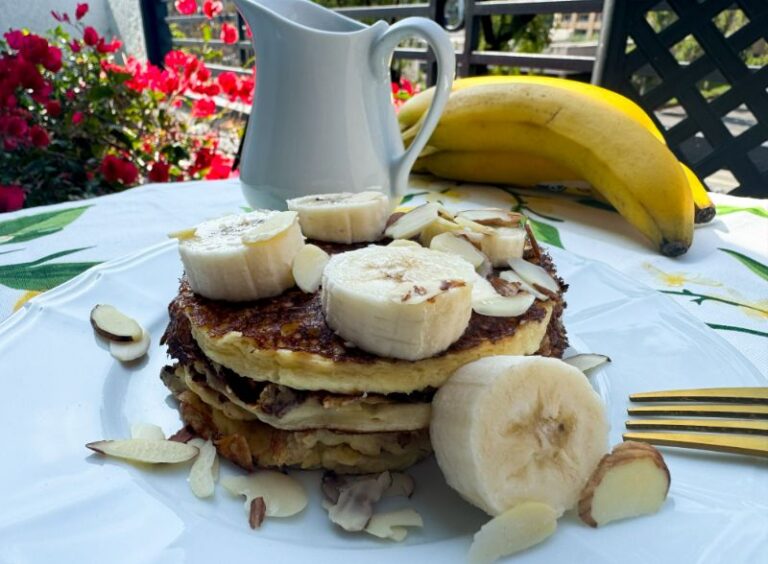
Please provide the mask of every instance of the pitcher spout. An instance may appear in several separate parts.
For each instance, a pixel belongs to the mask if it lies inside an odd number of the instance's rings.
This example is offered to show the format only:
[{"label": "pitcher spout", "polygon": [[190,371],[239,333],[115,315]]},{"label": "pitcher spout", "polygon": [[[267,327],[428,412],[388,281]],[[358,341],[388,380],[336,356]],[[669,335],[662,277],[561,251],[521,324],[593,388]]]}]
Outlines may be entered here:
[{"label": "pitcher spout", "polygon": [[324,33],[348,33],[360,31],[367,28],[366,25],[320,6],[309,0],[234,0],[236,7],[255,35],[257,35],[267,27],[281,26],[298,27],[306,30]]}]

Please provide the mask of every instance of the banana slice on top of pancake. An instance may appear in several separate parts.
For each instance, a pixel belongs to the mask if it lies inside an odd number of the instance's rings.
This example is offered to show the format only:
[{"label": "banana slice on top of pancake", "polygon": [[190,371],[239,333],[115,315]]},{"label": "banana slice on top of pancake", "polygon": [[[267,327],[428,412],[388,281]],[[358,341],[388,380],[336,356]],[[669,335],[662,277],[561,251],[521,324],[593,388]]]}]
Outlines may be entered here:
[{"label": "banana slice on top of pancake", "polygon": [[423,248],[396,246],[370,246],[365,248],[336,255],[331,258],[324,270],[321,297],[323,310],[327,324],[339,335],[367,352],[396,359],[413,360],[428,358],[445,350],[463,334],[470,320],[472,309],[472,285],[475,278],[474,267],[462,258],[455,255]]},{"label": "banana slice on top of pancake", "polygon": [[276,296],[294,285],[292,270],[293,257],[304,247],[304,238],[299,226],[298,213],[291,211],[283,212],[263,210],[257,210],[246,214],[228,216],[204,222],[179,239],[179,250],[188,280],[193,291],[207,298],[232,301],[244,301]]},{"label": "banana slice on top of pancake", "polygon": [[358,193],[338,193],[313,195],[287,200],[288,209],[297,212],[302,231],[308,238],[321,241],[349,244],[363,242],[372,242],[379,239],[384,229],[390,210],[389,198],[385,194],[375,191],[367,191]]}]

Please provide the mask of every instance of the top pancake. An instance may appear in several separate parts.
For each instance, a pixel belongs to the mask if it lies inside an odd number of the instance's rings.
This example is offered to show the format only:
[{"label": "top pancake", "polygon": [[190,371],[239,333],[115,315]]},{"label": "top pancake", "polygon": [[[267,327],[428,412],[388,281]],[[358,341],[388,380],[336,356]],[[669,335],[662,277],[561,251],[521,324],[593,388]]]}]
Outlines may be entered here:
[{"label": "top pancake", "polygon": [[[193,293],[186,282],[182,279],[179,294],[170,307],[172,318],[182,314],[189,320],[193,336],[206,356],[243,376],[305,390],[322,390],[344,394],[375,393],[408,393],[430,387],[438,387],[461,365],[486,356],[501,354],[530,355],[539,350],[553,316],[563,342],[555,354],[561,355],[565,344],[563,331],[559,320],[563,305],[561,298],[544,302],[538,301],[520,318],[487,317],[474,313],[463,336],[442,354],[419,361],[408,361],[379,357],[361,350],[340,338],[325,324],[319,293],[309,295],[294,287],[277,297],[249,302],[233,303],[207,299]],[[549,258],[543,256],[542,265],[553,271]],[[338,245],[329,251],[343,250]]]}]

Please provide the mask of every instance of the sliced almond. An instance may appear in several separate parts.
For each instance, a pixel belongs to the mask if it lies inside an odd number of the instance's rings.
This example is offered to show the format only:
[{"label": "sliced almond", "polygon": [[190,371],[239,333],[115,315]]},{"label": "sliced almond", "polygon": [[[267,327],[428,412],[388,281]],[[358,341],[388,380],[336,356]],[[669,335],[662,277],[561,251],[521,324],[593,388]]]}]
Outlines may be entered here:
[{"label": "sliced almond", "polygon": [[174,238],[180,240],[180,241],[192,239],[196,236],[196,228],[194,227],[192,228],[188,228],[172,232],[167,235],[170,238]]},{"label": "sliced almond", "polygon": [[388,471],[377,475],[348,483],[340,489],[338,498],[335,504],[329,505],[328,514],[331,521],[337,524],[346,531],[360,531],[365,529],[373,514],[373,504],[381,498],[384,492],[391,485],[391,477]]},{"label": "sliced almond", "polygon": [[457,255],[469,262],[476,269],[482,265],[488,259],[485,255],[476,249],[474,245],[465,239],[449,232],[434,236],[430,243],[430,249]]},{"label": "sliced almond", "polygon": [[227,491],[235,495],[242,495],[246,496],[245,511],[250,512],[251,500],[262,496],[266,505],[266,515],[273,517],[287,517],[299,513],[307,506],[307,495],[299,482],[287,475],[279,472],[264,470],[245,476],[236,476],[222,479],[221,483]]},{"label": "sliced almond", "polygon": [[568,358],[563,359],[564,362],[573,366],[585,373],[606,363],[610,363],[611,359],[605,355],[590,353],[583,353],[574,355]]},{"label": "sliced almond", "polygon": [[311,244],[305,244],[298,252],[293,259],[292,272],[295,281],[298,287],[305,293],[315,293],[319,288],[321,283],[323,271],[330,258],[328,254],[318,246]]},{"label": "sliced almond", "polygon": [[492,317],[518,317],[527,312],[535,300],[534,296],[526,292],[521,292],[515,295],[507,297],[501,296],[494,297],[472,302],[472,310],[479,314]]},{"label": "sliced almond", "polygon": [[469,562],[473,564],[488,564],[502,557],[519,552],[538,544],[553,534],[556,529],[558,513],[548,505],[537,502],[524,502],[514,507],[494,518],[483,526],[475,535],[468,556]]},{"label": "sliced almond", "polygon": [[408,239],[396,239],[392,241],[386,246],[395,247],[409,247],[407,246],[416,247],[421,247],[421,244],[415,241]]},{"label": "sliced almond", "polygon": [[103,337],[111,341],[123,342],[138,341],[142,339],[143,330],[138,322],[119,311],[113,306],[106,304],[99,304],[92,309],[90,315],[90,322],[96,332]]},{"label": "sliced almond", "polygon": [[519,285],[521,289],[533,295],[538,299],[544,301],[548,300],[550,298],[545,294],[539,292],[524,280],[516,273],[512,270],[506,270],[499,273],[499,277],[504,280],[514,284]]},{"label": "sliced almond", "polygon": [[434,205],[436,205],[438,209],[438,216],[449,221],[454,219],[456,214],[447,208],[442,204],[435,202]]},{"label": "sliced almond", "polygon": [[187,444],[191,445],[199,449],[199,453],[193,464],[188,477],[188,482],[194,495],[200,498],[206,498],[214,495],[216,477],[214,468],[217,460],[217,453],[212,441],[199,438],[193,438]]},{"label": "sliced almond", "polygon": [[521,258],[513,258],[508,261],[511,268],[524,280],[529,284],[538,290],[543,289],[552,293],[558,293],[560,289],[559,285],[545,269],[539,266],[529,262]]},{"label": "sliced almond", "polygon": [[390,539],[399,542],[405,539],[408,532],[406,527],[423,527],[423,521],[420,515],[414,509],[402,509],[400,510],[374,514],[370,519],[364,530],[373,535],[380,538]]},{"label": "sliced almond", "polygon": [[464,228],[474,232],[479,233],[486,235],[494,235],[494,228],[489,226],[483,225],[468,218],[460,214],[455,217],[454,221],[460,225]]},{"label": "sliced almond", "polygon": [[409,239],[417,235],[424,229],[438,218],[438,206],[432,203],[427,203],[413,209],[398,218],[390,225],[385,230],[384,235],[392,239]]},{"label": "sliced almond", "polygon": [[109,343],[109,347],[110,353],[113,357],[122,362],[130,362],[138,359],[144,356],[148,351],[151,340],[149,333],[144,331],[140,340],[136,342],[119,342],[113,341]]},{"label": "sliced almond", "polygon": [[423,229],[419,235],[419,240],[421,244],[428,247],[434,237],[442,233],[458,231],[462,229],[462,227],[453,221],[439,216],[436,220]]},{"label": "sliced almond", "polygon": [[667,497],[670,484],[670,473],[660,452],[652,446],[644,443],[629,441],[616,445],[611,453],[604,456],[583,490],[578,505],[579,518],[592,527],[602,526],[612,521],[658,512]]},{"label": "sliced almond", "polygon": [[284,211],[272,214],[265,220],[261,222],[244,232],[241,237],[241,241],[246,245],[257,245],[271,240],[287,231],[298,222],[298,214],[294,211]]},{"label": "sliced almond", "polygon": [[161,428],[156,425],[148,423],[139,422],[131,425],[131,438],[137,439],[160,440],[167,440]]},{"label": "sliced almond", "polygon": [[518,213],[512,212],[498,208],[489,208],[487,209],[482,209],[464,210],[458,213],[457,215],[479,224],[491,227],[514,227],[523,223],[523,216]]},{"label": "sliced almond", "polygon": [[391,482],[389,487],[384,492],[383,497],[396,497],[400,496],[410,498],[413,494],[415,487],[415,482],[412,476],[406,473],[400,472],[390,472]]},{"label": "sliced almond", "polygon": [[185,443],[164,440],[142,439],[113,440],[104,440],[90,443],[85,446],[98,453],[135,462],[140,462],[156,464],[161,463],[176,463],[188,461],[196,456],[199,452],[198,448]]}]

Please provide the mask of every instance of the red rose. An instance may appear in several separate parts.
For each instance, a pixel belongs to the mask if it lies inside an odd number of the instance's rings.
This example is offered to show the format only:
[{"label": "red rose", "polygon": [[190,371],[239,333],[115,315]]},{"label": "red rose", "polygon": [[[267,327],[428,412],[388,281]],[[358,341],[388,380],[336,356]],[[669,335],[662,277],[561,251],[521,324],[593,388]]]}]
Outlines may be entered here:
[{"label": "red rose", "polygon": [[81,46],[78,40],[72,40],[69,44],[70,50],[74,53],[79,53],[81,50]]},{"label": "red rose", "polygon": [[203,4],[203,12],[210,20],[221,13],[223,9],[223,5],[221,1],[215,0],[205,0]]},{"label": "red rose", "polygon": [[195,0],[176,0],[175,3],[176,10],[183,15],[191,15],[196,13],[198,8]]},{"label": "red rose", "polygon": [[213,100],[206,98],[202,98],[195,101],[193,105],[192,112],[192,117],[202,117],[200,118],[208,117],[214,114],[216,110],[216,106]]},{"label": "red rose", "polygon": [[121,182],[125,185],[130,185],[135,183],[139,175],[138,168],[132,163],[122,158],[120,166],[120,178]]},{"label": "red rose", "polygon": [[77,111],[73,113],[72,118],[71,117],[72,124],[76,125],[82,122],[84,117],[82,112]]},{"label": "red rose", "polygon": [[86,3],[78,3],[76,7],[75,15],[77,20],[79,20],[83,18],[87,13],[89,9],[89,5]]},{"label": "red rose", "polygon": [[42,64],[48,70],[55,73],[59,71],[62,67],[62,54],[61,50],[57,47],[51,46],[48,50],[47,54]]},{"label": "red rose", "polygon": [[18,30],[11,30],[13,31],[5,32],[4,36],[10,48],[16,50],[20,50],[24,42],[25,37],[22,31]]},{"label": "red rose", "polygon": [[[72,89],[68,89],[65,93],[65,95],[69,101],[74,100],[74,99],[76,96],[75,92]],[[74,115],[73,118],[74,120]]]},{"label": "red rose", "polygon": [[166,162],[162,161],[158,161],[151,164],[148,175],[148,179],[153,182],[169,182],[169,174],[170,164]]},{"label": "red rose", "polygon": [[206,179],[214,180],[217,179],[224,179],[229,178],[232,172],[231,168],[232,164],[232,159],[225,158],[218,154],[215,153],[211,161],[209,169],[205,176]]},{"label": "red rose", "polygon": [[101,39],[97,31],[91,26],[87,26],[84,30],[83,35],[83,39],[86,45],[91,46],[96,46],[100,39]]},{"label": "red rose", "polygon": [[23,58],[32,63],[37,64],[43,63],[48,56],[49,48],[48,41],[44,38],[34,34],[29,34],[24,37],[24,42],[20,49],[20,53]]},{"label": "red rose", "polygon": [[9,185],[7,186],[0,186],[0,212],[11,212],[22,208],[25,200],[25,194],[23,188],[17,185]]},{"label": "red rose", "polygon": [[31,128],[29,133],[32,144],[36,147],[42,148],[47,146],[50,142],[50,138],[46,130],[38,125],[36,125]]},{"label": "red rose", "polygon": [[236,98],[238,91],[238,79],[236,74],[231,71],[225,71],[218,75],[217,81],[223,93],[227,95],[231,99]]},{"label": "red rose", "polygon": [[12,116],[4,120],[3,126],[0,130],[5,132],[8,137],[19,138],[25,137],[29,131],[29,127],[26,121],[22,118],[18,116]]},{"label": "red rose", "polygon": [[48,115],[53,118],[59,117],[62,111],[61,103],[57,100],[49,100],[46,105],[46,110]]},{"label": "red rose", "polygon": [[100,171],[106,181],[110,183],[114,183],[118,181],[121,175],[122,163],[120,159],[112,155],[105,155],[100,166]]},{"label": "red rose", "polygon": [[238,39],[238,33],[236,27],[227,23],[223,23],[221,29],[220,38],[224,43],[231,44],[236,43]]}]

